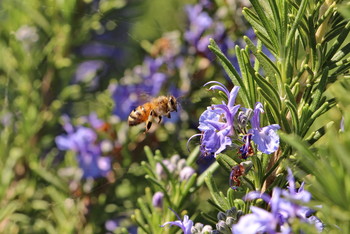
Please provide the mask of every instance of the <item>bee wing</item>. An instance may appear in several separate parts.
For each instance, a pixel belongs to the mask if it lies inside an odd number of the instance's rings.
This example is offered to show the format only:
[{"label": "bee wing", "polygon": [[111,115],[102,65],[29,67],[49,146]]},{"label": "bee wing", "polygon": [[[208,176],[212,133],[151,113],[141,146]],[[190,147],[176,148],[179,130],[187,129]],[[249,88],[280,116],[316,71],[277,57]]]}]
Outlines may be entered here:
[{"label": "bee wing", "polygon": [[139,95],[139,101],[143,104],[147,102],[150,102],[153,98],[150,94],[143,92],[142,91]]}]

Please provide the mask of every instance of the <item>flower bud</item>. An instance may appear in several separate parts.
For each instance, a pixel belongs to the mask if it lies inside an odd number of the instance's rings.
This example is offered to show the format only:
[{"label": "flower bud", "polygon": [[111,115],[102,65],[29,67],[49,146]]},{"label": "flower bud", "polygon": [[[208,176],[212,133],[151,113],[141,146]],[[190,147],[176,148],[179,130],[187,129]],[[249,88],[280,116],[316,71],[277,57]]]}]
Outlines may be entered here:
[{"label": "flower bud", "polygon": [[189,166],[184,167],[182,170],[181,170],[179,175],[180,181],[187,180],[192,176],[195,172],[193,168]]},{"label": "flower bud", "polygon": [[156,192],[153,196],[152,201],[152,205],[157,208],[162,208],[163,206],[163,201],[164,195],[163,193],[158,191],[159,192]]},{"label": "flower bud", "polygon": [[217,215],[217,219],[220,220],[224,220],[222,221],[226,220],[226,214],[225,213],[220,211]]}]

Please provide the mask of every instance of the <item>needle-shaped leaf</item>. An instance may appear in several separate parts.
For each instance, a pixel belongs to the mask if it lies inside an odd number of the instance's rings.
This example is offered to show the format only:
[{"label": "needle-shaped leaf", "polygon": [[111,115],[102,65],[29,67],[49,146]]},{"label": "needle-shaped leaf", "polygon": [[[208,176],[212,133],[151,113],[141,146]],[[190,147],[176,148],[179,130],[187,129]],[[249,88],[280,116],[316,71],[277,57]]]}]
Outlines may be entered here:
[{"label": "needle-shaped leaf", "polygon": [[218,58],[220,63],[225,70],[227,74],[230,78],[232,80],[233,84],[241,87],[242,92],[240,92],[240,95],[244,103],[244,104],[248,104],[247,91],[241,78],[238,73],[233,66],[226,56],[224,55],[218,46],[213,39],[210,39],[210,44],[208,47],[217,57]]},{"label": "needle-shaped leaf", "polygon": [[208,173],[205,179],[206,185],[207,185],[210,192],[215,203],[223,210],[227,210],[231,208],[227,200],[221,195],[217,186],[214,180],[214,178],[212,174],[210,173]]},{"label": "needle-shaped leaf", "polygon": [[251,3],[255,10],[270,39],[273,45],[275,45],[277,49],[279,44],[277,38],[276,33],[272,25],[270,20],[267,18],[265,10],[262,7],[258,0],[251,0]]},{"label": "needle-shaped leaf", "polygon": [[291,29],[288,34],[286,44],[285,42],[285,47],[289,47],[290,44],[295,35],[295,33],[299,25],[299,23],[304,15],[304,11],[305,11],[307,6],[308,0],[302,0],[302,1],[299,8],[295,19],[291,28]]},{"label": "needle-shaped leaf", "polygon": [[258,50],[251,40],[248,37],[244,36],[244,39],[247,44],[249,48],[259,61],[264,69],[266,73],[267,76],[273,78],[277,75],[278,78],[280,78],[280,72],[273,62],[260,50]]},{"label": "needle-shaped leaf", "polygon": [[295,133],[299,133],[300,126],[299,125],[299,121],[298,117],[297,110],[296,106],[290,101],[289,100],[285,100],[286,105],[291,115],[292,119],[293,126],[292,124]]},{"label": "needle-shaped leaf", "polygon": [[279,95],[276,89],[272,86],[270,82],[269,82],[263,77],[258,73],[256,71],[254,78],[258,85],[262,90],[263,88],[264,93],[266,93],[271,101],[276,106],[276,110],[280,110],[281,108],[281,100]]}]

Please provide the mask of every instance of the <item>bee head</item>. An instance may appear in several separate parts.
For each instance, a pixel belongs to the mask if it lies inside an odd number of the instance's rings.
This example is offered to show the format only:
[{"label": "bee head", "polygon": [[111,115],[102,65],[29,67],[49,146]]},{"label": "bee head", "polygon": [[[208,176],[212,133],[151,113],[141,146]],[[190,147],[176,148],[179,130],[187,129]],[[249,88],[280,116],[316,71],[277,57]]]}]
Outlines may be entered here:
[{"label": "bee head", "polygon": [[171,112],[174,111],[178,112],[177,111],[177,101],[175,97],[174,96],[170,96],[169,98],[168,107]]}]

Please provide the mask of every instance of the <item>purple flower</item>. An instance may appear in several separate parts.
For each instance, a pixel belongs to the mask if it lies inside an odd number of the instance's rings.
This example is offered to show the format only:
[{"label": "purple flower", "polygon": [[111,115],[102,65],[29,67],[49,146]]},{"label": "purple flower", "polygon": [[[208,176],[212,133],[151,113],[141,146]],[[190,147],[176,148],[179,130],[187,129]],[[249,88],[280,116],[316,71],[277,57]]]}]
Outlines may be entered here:
[{"label": "purple flower", "polygon": [[[232,136],[234,133],[234,122],[235,116],[237,112],[241,105],[235,105],[235,100],[239,90],[239,86],[235,86],[230,93],[224,85],[216,81],[212,81],[205,84],[204,86],[211,84],[215,84],[208,89],[211,90],[217,90],[221,91],[225,93],[228,99],[227,105],[224,101],[223,104],[214,105],[208,108],[207,113],[205,111],[200,118],[200,125],[204,126],[205,125],[213,126],[208,129],[215,129],[222,132],[223,135],[228,136]],[[199,129],[204,131],[205,129],[200,126]]]},{"label": "purple flower", "polygon": [[160,226],[163,227],[166,225],[170,224],[172,226],[174,225],[179,227],[183,230],[184,234],[190,234],[192,233],[191,230],[193,226],[193,221],[189,219],[190,218],[186,215],[185,215],[183,220],[181,220],[181,219],[177,213],[172,210],[174,212],[178,219],[177,221],[172,221],[164,223],[164,224]]},{"label": "purple flower", "polygon": [[179,177],[180,181],[188,180],[195,172],[195,171],[192,167],[188,166],[185,166],[180,172]]},{"label": "purple flower", "polygon": [[[180,181],[188,180],[195,172],[195,171],[192,167],[188,166],[185,159],[181,159],[179,155],[175,154],[170,159],[166,159],[162,160],[162,165],[161,163],[157,163],[155,167],[156,174],[157,174],[159,179],[164,180],[168,179],[166,170],[168,170],[170,174],[177,175]],[[165,168],[163,166],[164,164]]]},{"label": "purple flower", "polygon": [[102,153],[100,147],[100,146],[97,142],[97,135],[91,128],[79,126],[75,128],[71,125],[67,116],[65,116],[65,121],[64,128],[68,134],[57,136],[55,139],[57,146],[60,150],[71,150],[76,153],[79,166],[83,171],[83,178],[95,178],[108,175],[107,174],[111,169],[111,161],[109,157],[101,157]]},{"label": "purple flower", "polygon": [[74,83],[83,82],[88,83],[91,88],[96,88],[98,84],[100,78],[105,70],[106,65],[104,61],[98,60],[89,60],[91,61],[87,61],[80,63],[75,73],[75,75],[73,81]]},{"label": "purple flower", "polygon": [[240,156],[244,159],[247,159],[248,156],[252,156],[254,154],[253,149],[251,145],[251,141],[252,135],[250,134],[248,134],[243,136],[243,141],[244,143],[242,147],[240,147],[239,152],[242,155]]},{"label": "purple flower", "polygon": [[272,214],[260,208],[256,207],[251,207],[252,213],[244,216],[240,218],[239,222],[235,225],[233,225],[232,231],[236,234],[246,234],[267,233],[277,233],[275,230],[278,223],[278,217],[276,217]]},{"label": "purple flower", "polygon": [[108,220],[105,222],[105,226],[106,230],[110,231],[114,231],[118,226],[119,228],[119,224],[118,220]]},{"label": "purple flower", "polygon": [[196,45],[204,32],[206,30],[211,26],[213,22],[211,18],[208,14],[208,13],[203,11],[203,7],[202,6],[198,4],[199,5],[190,5],[186,6],[185,10],[187,14],[189,22],[189,29],[186,31],[184,36],[187,41],[192,45]]},{"label": "purple flower", "polygon": [[233,226],[234,233],[255,233],[259,232],[276,233],[280,231],[282,233],[291,233],[292,231],[291,223],[293,223],[293,219],[298,219],[302,222],[314,225],[318,231],[322,231],[323,225],[321,221],[315,216],[311,216],[313,212],[307,207],[301,205],[298,203],[308,203],[311,199],[311,194],[303,189],[303,183],[297,191],[295,188],[295,183],[294,178],[290,169],[288,169],[288,178],[289,186],[288,190],[283,190],[277,187],[273,188],[272,196],[258,192],[251,192],[246,195],[245,200],[250,200],[260,198],[267,202],[271,208],[271,213],[254,206],[251,207],[252,213],[242,217],[237,224]]},{"label": "purple flower", "polygon": [[90,125],[95,129],[100,129],[105,123],[105,122],[98,118],[97,114],[94,112],[91,113],[87,116],[82,117],[83,123],[86,123]]},{"label": "purple flower", "polygon": [[225,25],[217,19],[219,17],[211,17],[206,10],[212,11],[212,4],[208,4],[209,1],[202,1],[201,3],[194,5],[187,5],[185,9],[188,19],[188,29],[185,33],[184,37],[187,42],[196,50],[193,51],[205,56],[210,59],[214,56],[208,48],[210,38],[213,38],[225,54],[229,48],[233,48],[234,44],[227,35]]},{"label": "purple flower", "polygon": [[152,201],[152,205],[157,208],[162,208],[163,204],[164,193],[163,195],[163,193],[158,191],[159,192],[156,192],[153,196]]},{"label": "purple flower", "polygon": [[223,92],[227,96],[228,100],[227,104],[224,102],[218,105],[213,105],[203,112],[199,119],[199,125],[198,129],[202,131],[202,134],[197,134],[191,137],[188,142],[195,136],[201,136],[201,156],[212,156],[216,157],[216,155],[226,149],[226,147],[231,145],[232,143],[230,136],[234,135],[234,122],[235,116],[237,112],[241,105],[234,105],[237,94],[238,94],[239,88],[238,86],[234,87],[230,93],[225,86],[219,82],[212,81],[203,85],[214,84],[208,90],[218,90]]},{"label": "purple flower", "polygon": [[218,132],[214,130],[208,130],[203,133],[201,140],[201,145],[200,149],[203,156],[209,156],[214,155],[212,156],[216,157],[216,155],[224,150],[225,150],[226,146],[231,146],[232,142],[231,138],[225,135],[225,132]]},{"label": "purple flower", "polygon": [[251,121],[252,129],[248,132],[252,134],[252,139],[257,145],[258,150],[266,154],[269,154],[274,152],[278,149],[279,145],[279,137],[276,131],[281,128],[278,124],[274,124],[266,126],[262,128],[260,126],[260,113],[264,112],[262,104],[259,102],[257,102],[254,109],[254,113],[252,118]]},{"label": "purple flower", "polygon": [[208,85],[209,84],[215,84],[208,89],[211,90],[216,90],[214,89],[221,91],[226,94],[228,100],[227,105],[223,100],[223,104],[215,105],[211,106],[215,109],[218,109],[223,111],[225,118],[226,123],[225,128],[230,128],[230,135],[234,134],[233,133],[233,129],[234,119],[236,114],[240,107],[240,105],[234,105],[237,96],[240,88],[239,86],[235,86],[230,92],[228,90],[222,83],[214,81],[210,81],[212,82],[207,82],[204,86]]}]

